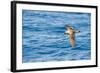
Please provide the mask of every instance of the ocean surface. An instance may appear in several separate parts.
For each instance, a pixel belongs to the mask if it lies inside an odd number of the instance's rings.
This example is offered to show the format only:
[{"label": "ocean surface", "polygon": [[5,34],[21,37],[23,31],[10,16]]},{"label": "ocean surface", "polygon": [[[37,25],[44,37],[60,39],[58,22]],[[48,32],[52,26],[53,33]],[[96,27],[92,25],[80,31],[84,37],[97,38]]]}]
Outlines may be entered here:
[{"label": "ocean surface", "polygon": [[[91,15],[90,13],[86,13],[68,12],[62,12],[44,11],[27,10],[23,10],[22,13],[22,32],[23,30],[22,39],[23,40],[22,47],[22,61],[23,63],[38,62],[43,62],[60,61],[71,61],[76,60],[74,61],[81,60],[87,60],[91,59],[91,23]],[[66,30],[65,25],[69,25],[73,27],[74,29],[79,30],[80,30],[80,33],[77,33],[75,34],[76,44],[75,48],[72,48],[70,44],[68,35],[64,35],[64,33]]]}]

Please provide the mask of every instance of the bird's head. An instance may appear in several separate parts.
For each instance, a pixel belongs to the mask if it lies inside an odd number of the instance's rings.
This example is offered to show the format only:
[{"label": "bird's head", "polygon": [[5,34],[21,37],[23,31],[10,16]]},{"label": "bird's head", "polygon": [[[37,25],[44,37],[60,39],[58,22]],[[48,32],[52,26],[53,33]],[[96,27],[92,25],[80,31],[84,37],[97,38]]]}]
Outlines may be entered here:
[{"label": "bird's head", "polygon": [[65,25],[66,29],[72,29],[73,31],[73,27],[68,24],[69,25]]}]

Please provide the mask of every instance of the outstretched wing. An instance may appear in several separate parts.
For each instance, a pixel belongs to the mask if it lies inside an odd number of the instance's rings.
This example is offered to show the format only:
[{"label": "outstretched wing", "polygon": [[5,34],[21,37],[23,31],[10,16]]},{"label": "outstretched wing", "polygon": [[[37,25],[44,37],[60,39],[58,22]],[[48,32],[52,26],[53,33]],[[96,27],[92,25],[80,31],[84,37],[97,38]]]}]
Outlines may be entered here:
[{"label": "outstretched wing", "polygon": [[79,33],[81,31],[79,30],[74,30],[75,33]]},{"label": "outstretched wing", "polygon": [[67,35],[65,34],[69,35],[68,31],[65,31],[64,34]]}]

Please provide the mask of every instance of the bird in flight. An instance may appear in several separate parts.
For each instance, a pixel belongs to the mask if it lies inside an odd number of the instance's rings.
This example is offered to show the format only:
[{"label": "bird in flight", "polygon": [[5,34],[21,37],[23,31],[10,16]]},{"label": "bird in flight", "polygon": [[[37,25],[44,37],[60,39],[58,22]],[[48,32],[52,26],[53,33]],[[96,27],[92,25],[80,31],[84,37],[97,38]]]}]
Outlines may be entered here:
[{"label": "bird in flight", "polygon": [[73,49],[75,46],[76,42],[75,37],[75,33],[79,33],[80,31],[79,30],[75,30],[72,26],[67,25],[65,26],[66,30],[64,33],[64,34],[68,34],[69,36],[69,40],[72,47]]}]

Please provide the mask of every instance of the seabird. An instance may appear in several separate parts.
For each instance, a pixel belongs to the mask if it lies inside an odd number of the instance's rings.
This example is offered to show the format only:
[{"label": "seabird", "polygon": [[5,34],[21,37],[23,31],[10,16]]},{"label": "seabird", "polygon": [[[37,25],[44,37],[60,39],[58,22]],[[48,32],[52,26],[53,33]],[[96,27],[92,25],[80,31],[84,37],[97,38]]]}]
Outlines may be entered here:
[{"label": "seabird", "polygon": [[75,38],[75,33],[79,33],[81,31],[77,30],[74,30],[74,28],[68,25],[64,26],[66,27],[66,30],[64,34],[68,34],[69,36],[70,43],[72,47],[73,48],[74,48],[76,43]]}]

